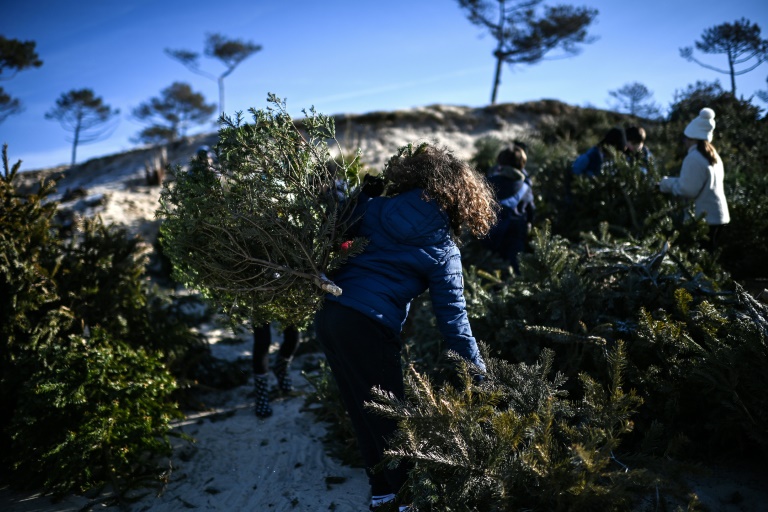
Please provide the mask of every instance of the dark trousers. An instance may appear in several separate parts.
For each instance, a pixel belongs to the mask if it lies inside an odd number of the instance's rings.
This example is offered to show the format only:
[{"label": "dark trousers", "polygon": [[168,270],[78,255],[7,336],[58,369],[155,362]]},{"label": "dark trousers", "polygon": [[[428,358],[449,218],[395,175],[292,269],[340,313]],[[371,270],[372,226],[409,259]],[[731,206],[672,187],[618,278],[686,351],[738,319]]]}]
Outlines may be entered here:
[{"label": "dark trousers", "polygon": [[330,301],[325,301],[315,320],[317,338],[325,353],[329,365],[340,390],[341,396],[352,423],[365,464],[373,496],[398,492],[407,479],[407,469],[403,463],[395,470],[375,467],[383,460],[384,453],[388,446],[387,441],[397,428],[397,422],[381,416],[365,408],[364,403],[371,400],[371,388],[378,387],[390,392],[400,399],[404,398],[404,387],[401,363],[401,341],[399,336],[382,324],[354,310]]},{"label": "dark trousers", "polygon": [[[269,350],[271,343],[271,334],[270,323],[259,326],[252,326],[253,332],[253,366],[254,374],[261,375],[269,372]],[[297,329],[292,326],[284,328],[284,339],[278,351],[278,356],[285,359],[291,358],[297,349],[299,338]]]},{"label": "dark trousers", "polygon": [[719,240],[725,228],[724,225],[709,225],[708,240],[702,243],[702,247],[706,250],[712,255],[719,247]]},{"label": "dark trousers", "polygon": [[482,242],[485,246],[507,260],[513,268],[515,274],[520,276],[519,254],[525,251],[528,234],[528,221],[525,216],[517,215],[512,215],[507,212],[499,221],[492,229],[488,236]]}]

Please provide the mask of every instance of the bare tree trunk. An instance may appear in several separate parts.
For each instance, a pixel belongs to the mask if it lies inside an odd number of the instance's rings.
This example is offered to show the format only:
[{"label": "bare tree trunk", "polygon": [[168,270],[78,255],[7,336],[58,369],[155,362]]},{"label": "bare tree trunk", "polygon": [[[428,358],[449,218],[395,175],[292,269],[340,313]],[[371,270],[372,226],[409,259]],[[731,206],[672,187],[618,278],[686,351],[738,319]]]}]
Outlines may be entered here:
[{"label": "bare tree trunk", "polygon": [[219,98],[219,106],[220,114],[224,114],[224,77],[222,76],[218,78]]},{"label": "bare tree trunk", "polygon": [[730,74],[732,90],[732,94],[735,98],[736,94],[735,73],[734,67],[733,58],[733,57],[731,53],[729,51],[728,55],[728,59]]},{"label": "bare tree trunk", "polygon": [[494,105],[496,103],[498,88],[500,84],[500,80],[502,67],[503,63],[503,59],[501,56],[497,56],[497,62],[496,66],[494,79],[491,100],[491,105]]},{"label": "bare tree trunk", "polygon": [[499,12],[498,31],[496,35],[498,44],[494,55],[497,60],[493,85],[491,99],[491,106],[496,103],[498,88],[500,84],[500,79],[504,57],[502,51],[503,48],[505,15],[506,11],[505,6],[505,0],[499,0]]},{"label": "bare tree trunk", "polygon": [[73,141],[72,156],[70,169],[73,169],[75,167],[76,159],[76,151],[79,141],[79,136],[81,125],[79,118],[74,131]]}]

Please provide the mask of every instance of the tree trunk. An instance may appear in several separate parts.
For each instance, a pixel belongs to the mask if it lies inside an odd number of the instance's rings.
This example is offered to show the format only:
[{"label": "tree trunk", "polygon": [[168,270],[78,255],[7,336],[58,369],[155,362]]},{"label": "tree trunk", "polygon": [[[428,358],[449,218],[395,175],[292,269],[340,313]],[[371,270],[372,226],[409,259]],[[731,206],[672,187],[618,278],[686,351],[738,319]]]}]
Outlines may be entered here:
[{"label": "tree trunk", "polygon": [[79,133],[81,129],[81,123],[79,118],[75,128],[73,138],[72,156],[70,169],[74,169],[76,161],[76,151],[79,141]]},{"label": "tree trunk", "polygon": [[220,114],[224,114],[224,83],[223,76],[218,78],[219,98],[219,106]]},{"label": "tree trunk", "polygon": [[496,103],[498,89],[500,82],[501,73],[504,57],[502,52],[504,39],[503,36],[504,32],[505,16],[506,11],[505,6],[505,0],[499,0],[499,16],[497,33],[495,35],[497,38],[497,48],[494,54],[497,60],[493,85],[491,99],[491,106]]},{"label": "tree trunk", "polygon": [[732,90],[732,94],[735,99],[736,96],[735,72],[734,68],[733,57],[729,51],[728,55],[728,59],[730,74]]},{"label": "tree trunk", "polygon": [[499,87],[500,83],[501,72],[503,63],[503,59],[501,56],[497,56],[497,61],[494,79],[491,100],[491,105],[494,105],[496,103],[498,87]]}]

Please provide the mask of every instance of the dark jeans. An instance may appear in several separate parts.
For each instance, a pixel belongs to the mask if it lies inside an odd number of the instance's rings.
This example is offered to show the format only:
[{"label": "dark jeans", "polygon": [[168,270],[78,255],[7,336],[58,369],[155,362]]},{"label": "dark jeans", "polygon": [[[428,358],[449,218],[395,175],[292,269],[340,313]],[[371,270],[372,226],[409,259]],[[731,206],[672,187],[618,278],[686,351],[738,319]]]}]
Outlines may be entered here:
[{"label": "dark jeans", "polygon": [[525,251],[528,234],[528,222],[525,216],[506,214],[492,229],[487,238],[483,239],[483,244],[487,247],[507,260],[513,268],[516,275],[520,275],[519,254]]},{"label": "dark jeans", "polygon": [[373,496],[398,492],[407,479],[407,468],[404,463],[394,470],[375,467],[382,461],[388,445],[387,441],[397,428],[397,422],[365,409],[364,403],[371,400],[371,388],[378,387],[390,392],[400,399],[404,398],[404,387],[400,353],[402,344],[399,336],[382,324],[352,309],[326,300],[315,319],[317,338],[324,350],[330,367],[340,390],[341,396],[354,428],[366,468]]},{"label": "dark jeans", "polygon": [[714,253],[719,247],[719,240],[724,230],[726,225],[709,225],[709,229],[708,236],[709,240],[703,242],[702,247],[710,253]]},{"label": "dark jeans", "polygon": [[[270,323],[259,326],[253,326],[253,366],[254,374],[261,375],[269,372],[269,350],[271,343],[271,336]],[[284,339],[278,351],[278,356],[287,359],[291,358],[294,354],[298,346],[299,338],[297,329],[292,326],[284,328]]]}]

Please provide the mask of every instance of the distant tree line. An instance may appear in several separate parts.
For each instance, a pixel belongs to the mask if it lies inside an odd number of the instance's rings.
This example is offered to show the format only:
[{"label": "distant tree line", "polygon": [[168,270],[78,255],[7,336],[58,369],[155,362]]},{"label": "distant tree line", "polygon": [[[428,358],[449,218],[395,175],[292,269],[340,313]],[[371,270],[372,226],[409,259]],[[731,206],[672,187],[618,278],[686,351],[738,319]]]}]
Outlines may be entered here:
[{"label": "distant tree line", "polygon": [[[175,82],[162,90],[159,97],[154,97],[132,109],[132,117],[147,125],[133,138],[134,143],[161,144],[173,142],[185,136],[191,126],[204,124],[216,111],[216,104],[207,103],[202,94],[193,90],[189,83]],[[54,105],[45,115],[46,119],[58,121],[64,129],[71,133],[72,153],[71,166],[76,165],[77,146],[106,139],[117,125],[120,110],[109,105],[89,87],[63,92]],[[192,71],[217,81],[219,89],[219,111],[224,112],[224,81],[244,59],[261,50],[261,46],[249,41],[228,38],[220,34],[208,34],[204,54],[220,61],[225,65],[225,70],[217,76],[201,70],[198,65],[199,53],[183,50],[166,50],[167,54],[182,63]],[[9,80],[22,70],[41,66],[42,62],[35,51],[36,43],[32,41],[21,41],[0,36],[0,80]],[[21,113],[23,107],[19,99],[13,97],[0,86],[0,124],[10,115]]]},{"label": "distant tree line", "polygon": [[[495,41],[494,57],[495,65],[490,103],[496,104],[504,64],[534,64],[543,60],[577,55],[584,45],[596,40],[588,31],[599,15],[596,9],[566,5],[545,5],[542,0],[458,0],[459,7],[465,12],[470,22],[488,31]],[[191,126],[205,124],[216,111],[217,105],[207,102],[202,94],[193,90],[190,84],[177,81],[161,91],[160,96],[151,98],[130,110],[132,117],[146,125],[132,140],[139,143],[154,144],[169,143],[184,137]],[[732,95],[736,94],[736,77],[752,71],[768,59],[768,40],[762,38],[760,26],[743,18],[732,23],[725,23],[705,29],[700,40],[694,43],[695,49],[703,53],[726,55],[727,64],[724,68],[705,62],[694,56],[694,47],[680,48],[680,56],[713,71],[729,75]],[[109,137],[116,125],[120,111],[111,107],[90,88],[72,89],[58,98],[54,107],[45,114],[46,119],[58,121],[64,129],[72,133],[72,166],[76,164],[77,146]],[[164,53],[195,73],[217,82],[219,95],[218,112],[223,113],[225,104],[224,81],[244,60],[262,50],[262,45],[212,32],[207,34],[202,54],[223,64],[224,70],[218,74],[203,69],[200,64],[201,54],[192,50],[166,48]],[[19,71],[42,66],[42,61],[35,51],[36,42],[11,39],[0,36],[0,81],[12,79]],[[609,92],[615,110],[646,118],[658,118],[662,108],[652,100],[653,93],[641,82],[633,82]],[[23,111],[22,103],[0,87],[0,124],[9,116]],[[755,94],[768,103],[768,88]]]}]

